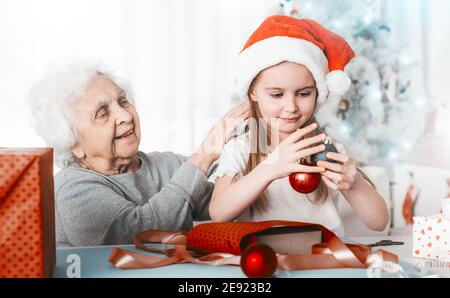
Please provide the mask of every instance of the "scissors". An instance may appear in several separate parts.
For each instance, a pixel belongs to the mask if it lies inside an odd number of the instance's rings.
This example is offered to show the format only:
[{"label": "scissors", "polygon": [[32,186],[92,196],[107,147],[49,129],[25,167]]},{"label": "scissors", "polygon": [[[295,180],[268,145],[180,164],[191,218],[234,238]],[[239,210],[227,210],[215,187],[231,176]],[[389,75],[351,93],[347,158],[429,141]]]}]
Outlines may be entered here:
[{"label": "scissors", "polygon": [[404,242],[399,241],[385,240],[381,240],[381,241],[371,244],[369,244],[370,247],[374,247],[389,246],[400,245],[404,245]]}]

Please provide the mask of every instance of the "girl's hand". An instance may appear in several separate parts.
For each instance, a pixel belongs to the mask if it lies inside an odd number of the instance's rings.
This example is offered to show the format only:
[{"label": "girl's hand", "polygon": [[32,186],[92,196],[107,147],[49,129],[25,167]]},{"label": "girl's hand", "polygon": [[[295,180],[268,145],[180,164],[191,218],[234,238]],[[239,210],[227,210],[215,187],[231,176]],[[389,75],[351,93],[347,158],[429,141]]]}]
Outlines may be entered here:
[{"label": "girl's hand", "polygon": [[219,157],[223,147],[233,135],[233,133],[238,126],[250,116],[250,104],[246,102],[235,107],[231,109],[211,128],[206,137],[203,141],[200,147],[195,153],[208,154],[214,161]]},{"label": "girl's hand", "polygon": [[300,160],[314,154],[326,150],[325,145],[320,145],[306,149],[305,148],[311,145],[319,143],[325,139],[326,135],[323,134],[302,140],[305,135],[313,131],[317,128],[317,124],[314,123],[293,133],[282,142],[279,145],[269,156],[268,158],[261,163],[261,166],[267,169],[267,173],[270,180],[273,180],[285,177],[296,172],[323,172],[325,169],[321,167],[306,166],[299,163]]},{"label": "girl's hand", "polygon": [[319,161],[317,165],[326,169],[326,171],[321,174],[324,182],[327,186],[335,190],[342,191],[350,190],[353,186],[355,182],[358,172],[356,167],[356,163],[347,155],[339,153],[330,152],[325,156],[329,159],[340,163],[333,163],[326,161]]}]

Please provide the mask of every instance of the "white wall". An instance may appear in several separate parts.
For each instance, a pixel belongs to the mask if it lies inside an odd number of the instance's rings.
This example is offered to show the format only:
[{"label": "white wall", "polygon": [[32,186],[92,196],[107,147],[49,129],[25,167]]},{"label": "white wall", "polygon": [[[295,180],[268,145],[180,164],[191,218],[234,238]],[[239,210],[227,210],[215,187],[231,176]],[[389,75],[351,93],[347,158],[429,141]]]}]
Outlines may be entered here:
[{"label": "white wall", "polygon": [[80,59],[98,62],[131,82],[141,119],[143,135],[141,146],[142,151],[169,150],[189,155],[199,143],[212,123],[228,110],[232,104],[231,95],[233,87],[234,61],[245,40],[267,14],[267,8],[275,3],[269,0],[131,0],[0,0],[0,146],[44,146],[43,141],[31,130],[26,98],[32,83],[42,77],[50,65],[57,63],[69,63]]},{"label": "white wall", "polygon": [[[211,124],[231,106],[232,81],[235,57],[250,33],[277,4],[275,0],[162,0],[0,0],[0,146],[44,146],[43,141],[35,135],[29,124],[29,112],[25,102],[27,93],[32,83],[44,74],[48,66],[54,63],[66,63],[80,58],[102,62],[105,66],[131,82],[134,89],[143,127],[142,149],[146,151],[159,150],[170,150],[187,154],[195,148]],[[418,66],[412,70],[416,78],[417,88],[426,88],[429,94],[444,102],[430,119],[426,137],[416,148],[410,162],[450,168],[450,146],[449,141],[450,113],[448,92],[450,61],[448,57],[450,46],[448,11],[450,11],[450,0],[384,0],[390,19],[397,21],[398,45],[410,49],[410,60],[418,60]],[[425,86],[420,85],[423,77]]]},{"label": "white wall", "polygon": [[450,67],[450,37],[448,33],[450,29],[450,20],[448,16],[450,9],[450,0],[384,0],[387,17],[393,22],[394,32],[394,41],[400,46],[408,49],[408,55],[404,58],[410,61],[415,90],[419,91],[424,90],[428,104],[436,103],[436,107],[430,114],[423,137],[414,148],[409,158],[408,162],[412,164],[450,169],[450,98],[448,90],[450,83],[449,71]]},{"label": "white wall", "polygon": [[449,90],[450,84],[450,21],[449,17],[450,7],[450,0],[443,1],[430,1],[430,10],[428,31],[429,33],[429,42],[430,46],[428,54],[429,60],[429,66],[426,75],[429,79],[428,81],[431,95],[441,99],[443,103],[440,107],[436,116],[436,120],[434,130],[436,136],[450,139],[450,94]]}]

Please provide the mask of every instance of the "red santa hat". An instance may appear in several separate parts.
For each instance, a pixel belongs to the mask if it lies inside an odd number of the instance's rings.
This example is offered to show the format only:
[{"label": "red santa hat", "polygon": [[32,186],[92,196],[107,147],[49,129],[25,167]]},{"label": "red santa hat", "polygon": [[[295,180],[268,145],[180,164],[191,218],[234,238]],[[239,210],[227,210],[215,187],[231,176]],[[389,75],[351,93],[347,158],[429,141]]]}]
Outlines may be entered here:
[{"label": "red santa hat", "polygon": [[346,93],[351,85],[351,81],[344,71],[345,66],[355,57],[355,53],[344,38],[326,29],[318,23],[309,19],[298,19],[287,16],[277,15],[267,18],[251,36],[240,53],[238,59],[237,91],[241,98],[247,98],[248,90],[255,77],[262,71],[270,67],[285,61],[301,64],[308,68],[315,80],[318,93],[317,106],[321,105],[330,97],[340,97]]}]

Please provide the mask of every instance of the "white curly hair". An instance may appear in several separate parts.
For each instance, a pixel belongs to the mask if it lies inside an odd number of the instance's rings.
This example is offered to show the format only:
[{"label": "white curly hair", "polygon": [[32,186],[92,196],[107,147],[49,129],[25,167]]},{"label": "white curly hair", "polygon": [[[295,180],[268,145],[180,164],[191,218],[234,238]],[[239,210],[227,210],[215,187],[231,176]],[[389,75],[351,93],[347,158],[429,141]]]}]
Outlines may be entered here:
[{"label": "white curly hair", "polygon": [[46,145],[54,149],[54,164],[61,168],[65,168],[76,162],[76,158],[70,149],[75,143],[77,138],[77,134],[72,123],[75,116],[71,107],[71,103],[81,97],[95,76],[99,74],[104,75],[122,88],[128,94],[129,100],[133,102],[133,97],[126,81],[120,80],[111,73],[103,70],[99,65],[83,63],[73,64],[56,67],[44,78],[34,84],[28,96],[28,101],[32,116],[32,125],[36,133],[45,140]]}]

